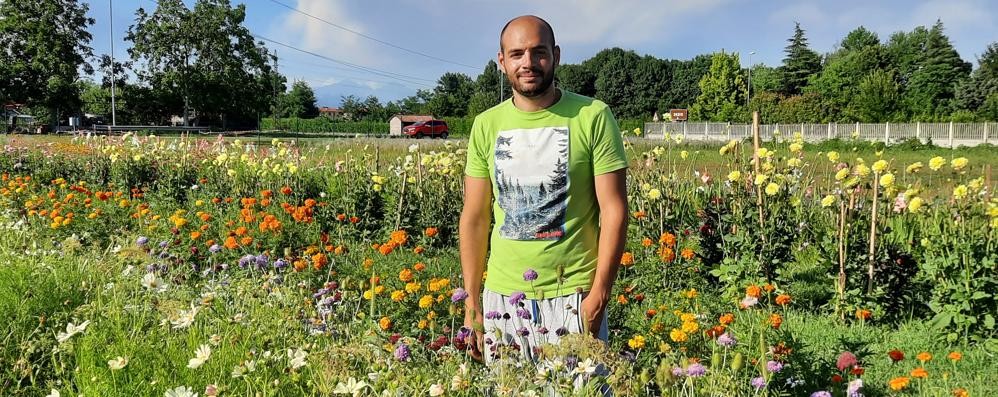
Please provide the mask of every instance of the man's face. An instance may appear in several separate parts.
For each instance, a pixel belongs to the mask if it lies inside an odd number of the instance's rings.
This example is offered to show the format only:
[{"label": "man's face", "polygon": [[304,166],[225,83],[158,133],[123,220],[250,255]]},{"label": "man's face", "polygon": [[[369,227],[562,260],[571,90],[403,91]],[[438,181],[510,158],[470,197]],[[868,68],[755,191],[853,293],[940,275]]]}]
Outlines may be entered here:
[{"label": "man's face", "polygon": [[560,60],[560,48],[553,46],[552,39],[545,31],[540,23],[529,19],[524,21],[514,21],[507,29],[502,38],[502,48],[498,56],[499,62],[514,90],[524,97],[535,97],[544,93],[550,88],[554,80],[554,72]]}]

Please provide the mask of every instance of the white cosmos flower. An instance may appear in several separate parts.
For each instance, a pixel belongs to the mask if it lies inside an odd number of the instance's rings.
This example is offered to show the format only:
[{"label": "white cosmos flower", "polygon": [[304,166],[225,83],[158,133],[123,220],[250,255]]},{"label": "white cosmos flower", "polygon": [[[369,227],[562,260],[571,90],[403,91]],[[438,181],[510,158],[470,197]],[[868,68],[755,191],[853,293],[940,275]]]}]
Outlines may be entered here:
[{"label": "white cosmos flower", "polygon": [[196,397],[199,395],[191,389],[186,386],[180,386],[174,389],[168,390],[165,393],[165,397]]},{"label": "white cosmos flower", "polygon": [[585,361],[579,362],[577,367],[575,368],[574,372],[578,374],[593,374],[597,368],[595,362],[591,358],[587,358]]},{"label": "white cosmos flower", "polygon": [[154,273],[149,272],[144,275],[141,281],[142,286],[149,290],[156,292],[162,292],[166,290],[168,286]]},{"label": "white cosmos flower", "polygon": [[199,368],[201,366],[210,358],[211,352],[211,347],[207,344],[202,344],[195,352],[195,357],[189,360],[187,367],[193,369]]},{"label": "white cosmos flower", "polygon": [[349,394],[353,396],[359,396],[369,385],[364,381],[359,381],[359,382],[352,377],[350,377],[345,385],[343,382],[338,382],[334,390],[333,389],[333,394]]},{"label": "white cosmos flower", "polygon": [[174,329],[181,329],[189,327],[193,322],[195,320],[196,316],[200,309],[200,307],[195,305],[192,301],[191,310],[181,310],[178,318],[171,320]]},{"label": "white cosmos flower", "polygon": [[445,390],[440,384],[436,384],[431,385],[429,389],[429,394],[431,397],[435,397],[440,396],[444,394]]},{"label": "white cosmos flower", "polygon": [[307,352],[302,349],[288,349],[287,354],[289,359],[289,363],[292,369],[297,369],[306,365],[308,363],[306,362]]},{"label": "white cosmos flower", "polygon": [[115,370],[119,370],[125,367],[128,363],[128,358],[119,356],[114,359],[108,361],[108,365],[110,369]]},{"label": "white cosmos flower", "polygon": [[74,325],[73,323],[67,323],[65,332],[59,332],[57,335],[57,340],[60,344],[65,342],[77,334],[85,331],[90,322],[89,320],[82,322],[78,325]]},{"label": "white cosmos flower", "polygon": [[45,397],[61,397],[61,393],[56,389],[51,389],[51,392]]}]

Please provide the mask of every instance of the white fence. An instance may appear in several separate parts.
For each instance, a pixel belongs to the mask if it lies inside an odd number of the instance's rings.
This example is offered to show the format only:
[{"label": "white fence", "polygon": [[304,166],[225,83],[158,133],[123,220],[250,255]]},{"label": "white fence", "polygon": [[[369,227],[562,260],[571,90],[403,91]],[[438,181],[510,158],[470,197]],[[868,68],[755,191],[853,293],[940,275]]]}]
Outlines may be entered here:
[{"label": "white fence", "polygon": [[[769,140],[777,136],[783,139],[790,139],[799,131],[805,141],[816,142],[836,138],[849,139],[853,138],[871,141],[882,141],[886,143],[895,143],[910,139],[918,139],[923,142],[930,140],[937,145],[952,147],[963,146],[973,146],[984,143],[998,143],[998,123],[830,123],[826,124],[760,124],[760,139]],[[666,132],[673,136],[682,135],[684,139],[710,141],[726,141],[732,139],[752,138],[751,124],[688,122],[651,122],[645,123],[644,132],[648,138],[662,138]]]}]

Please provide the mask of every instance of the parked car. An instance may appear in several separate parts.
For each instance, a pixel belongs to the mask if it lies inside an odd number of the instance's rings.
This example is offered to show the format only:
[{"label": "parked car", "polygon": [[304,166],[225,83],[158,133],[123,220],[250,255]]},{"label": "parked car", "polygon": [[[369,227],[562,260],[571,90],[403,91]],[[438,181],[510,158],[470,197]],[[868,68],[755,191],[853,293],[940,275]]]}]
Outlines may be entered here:
[{"label": "parked car", "polygon": [[430,120],[428,121],[418,122],[412,125],[402,128],[403,135],[419,139],[425,136],[432,137],[448,138],[449,130],[447,123],[442,120]]}]

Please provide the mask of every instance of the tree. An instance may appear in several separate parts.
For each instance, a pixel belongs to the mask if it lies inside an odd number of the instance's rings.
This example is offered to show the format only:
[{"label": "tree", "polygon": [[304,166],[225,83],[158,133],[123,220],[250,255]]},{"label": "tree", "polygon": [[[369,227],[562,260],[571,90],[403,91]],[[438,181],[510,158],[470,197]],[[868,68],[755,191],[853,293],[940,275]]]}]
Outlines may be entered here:
[{"label": "tree", "polygon": [[589,68],[580,64],[565,64],[559,66],[556,71],[556,83],[558,87],[583,95],[591,97],[595,96],[595,83],[596,77]]},{"label": "tree", "polygon": [[51,124],[57,124],[62,114],[77,112],[81,106],[80,95],[79,72],[92,73],[94,69],[85,61],[93,56],[90,44],[92,37],[87,28],[95,22],[92,18],[87,17],[88,5],[74,0],[19,0],[0,2],[0,51],[4,54],[0,59],[0,102],[12,101],[46,108],[52,116]]},{"label": "tree", "polygon": [[[699,83],[702,78],[710,69],[712,62],[712,56],[708,54],[699,55],[688,61],[670,61],[672,74],[669,90],[661,102],[664,106],[661,108],[690,108],[700,94],[700,90]],[[756,78],[753,74],[753,80]]]},{"label": "tree", "polygon": [[853,52],[869,47],[875,47],[880,45],[879,37],[875,33],[868,30],[865,27],[861,26],[848,33],[846,36],[840,43],[840,51]]},{"label": "tree", "polygon": [[752,88],[751,92],[754,94],[760,94],[764,92],[778,92],[781,88],[780,76],[779,71],[777,68],[766,66],[762,64],[752,66],[751,80]]},{"label": "tree", "polygon": [[613,109],[615,113],[623,117],[634,117],[641,112],[633,103],[633,99],[640,88],[634,84],[634,69],[640,58],[635,52],[618,48],[612,48],[601,51],[591,58],[582,63],[596,78],[594,85],[595,90],[594,97],[606,103]]},{"label": "tree", "polygon": [[133,47],[128,50],[133,62],[145,66],[137,72],[141,81],[155,90],[170,96],[165,103],[175,110],[180,103],[186,124],[191,107],[197,109],[199,118],[219,121],[224,129],[232,122],[238,124],[255,123],[258,115],[272,107],[278,97],[260,94],[274,91],[279,82],[281,86],[278,92],[283,91],[282,78],[277,77],[270,64],[273,58],[261,42],[256,42],[250,32],[243,25],[246,16],[245,5],[232,6],[228,0],[198,0],[191,10],[180,0],[161,0],[151,15],[141,8],[136,11],[136,23],[129,28],[126,40],[133,41]]},{"label": "tree", "polygon": [[714,53],[709,71],[699,82],[700,94],[690,111],[691,120],[714,121],[738,121],[744,118],[744,109],[746,86],[742,76],[738,54],[730,54],[723,52]]},{"label": "tree", "polygon": [[962,81],[956,88],[955,99],[958,108],[976,112],[992,94],[998,93],[998,41],[989,45],[984,52],[978,59],[978,68],[973,71],[970,78]]},{"label": "tree", "polygon": [[943,116],[956,109],[952,102],[954,98],[957,84],[968,77],[971,70],[970,63],[963,61],[943,32],[943,23],[939,20],[929,31],[925,43],[925,48],[917,62],[918,68],[912,72],[905,94],[905,102],[908,113],[918,119],[931,119]]},{"label": "tree", "polygon": [[314,92],[306,82],[302,81],[296,81],[289,92],[281,95],[280,100],[280,110],[278,113],[280,117],[315,118],[319,113],[316,104],[316,100]]},{"label": "tree", "polygon": [[474,84],[470,77],[461,73],[448,72],[441,76],[427,105],[429,109],[436,117],[455,116],[462,117],[467,114],[468,104],[474,91]]},{"label": "tree", "polygon": [[468,115],[476,115],[500,103],[500,85],[503,85],[504,76],[499,72],[497,63],[491,59],[486,65],[482,73],[476,79],[474,86],[474,92],[468,103],[467,112]]},{"label": "tree", "polygon": [[851,103],[849,113],[855,116],[855,120],[863,122],[882,122],[891,120],[899,101],[899,86],[895,80],[892,71],[886,71],[878,69],[865,76],[860,83]]},{"label": "tree", "polygon": [[807,84],[809,77],[821,71],[821,59],[819,55],[808,47],[805,31],[800,27],[800,23],[795,23],[794,36],[786,41],[789,43],[785,49],[786,56],[783,61],[783,65],[781,68],[781,73],[783,84],[782,90],[784,94],[791,95],[799,94],[803,92],[803,87]]}]

